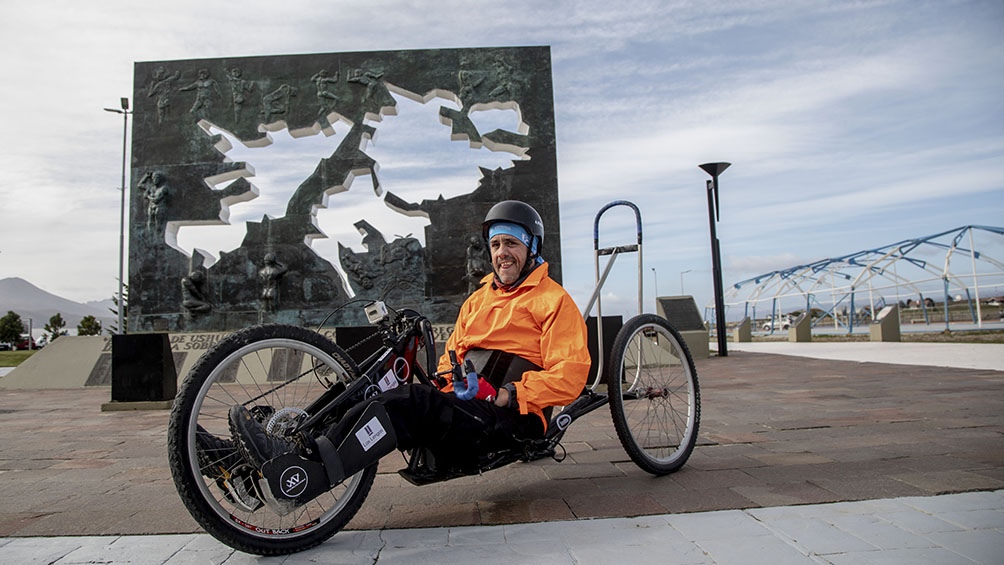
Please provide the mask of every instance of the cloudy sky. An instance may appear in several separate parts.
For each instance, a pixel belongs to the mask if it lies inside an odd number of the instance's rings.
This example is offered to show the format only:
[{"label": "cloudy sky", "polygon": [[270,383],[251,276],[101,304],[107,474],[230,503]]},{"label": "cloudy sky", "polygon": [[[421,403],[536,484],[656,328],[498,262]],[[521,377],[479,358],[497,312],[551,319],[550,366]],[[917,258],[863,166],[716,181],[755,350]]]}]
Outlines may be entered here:
[{"label": "cloudy sky", "polygon": [[[5,128],[0,155],[0,278],[22,277],[45,290],[80,302],[110,298],[117,290],[122,117],[103,111],[131,93],[134,61],[427,48],[549,45],[552,53],[565,285],[582,306],[593,290],[592,223],[597,210],[613,199],[626,199],[641,206],[644,225],[644,280],[647,311],[655,294],[694,294],[701,307],[712,300],[707,208],[701,162],[728,161],[733,165],[721,178],[721,238],[725,284],[773,270],[973,224],[1004,226],[1004,5],[997,0],[774,1],[541,1],[408,0],[236,2],[178,0],[160,3],[39,0],[4,4],[0,27],[6,50],[0,61],[0,100]],[[384,189],[416,199],[458,194],[477,184],[477,166],[504,167],[512,156],[449,141],[449,129],[435,121],[439,102],[422,105],[400,98],[397,114],[379,122],[377,143],[367,151],[378,160]],[[177,242],[185,249],[228,250],[244,232],[239,222],[271,212],[312,169],[337,146],[338,136],[296,139],[277,131],[272,147],[252,150],[236,146],[230,158],[251,162],[262,198],[231,210],[235,228],[183,228]],[[637,256],[621,257],[604,294],[604,312],[633,314]],[[601,245],[630,242],[633,220],[626,208],[603,216]],[[358,248],[356,232],[340,228],[330,212],[318,221],[331,238],[314,246],[331,258],[337,238]],[[384,210],[367,179],[360,179],[338,204]],[[386,236],[422,231],[420,224],[385,227]],[[505,125],[513,116],[498,112],[482,117]]]}]

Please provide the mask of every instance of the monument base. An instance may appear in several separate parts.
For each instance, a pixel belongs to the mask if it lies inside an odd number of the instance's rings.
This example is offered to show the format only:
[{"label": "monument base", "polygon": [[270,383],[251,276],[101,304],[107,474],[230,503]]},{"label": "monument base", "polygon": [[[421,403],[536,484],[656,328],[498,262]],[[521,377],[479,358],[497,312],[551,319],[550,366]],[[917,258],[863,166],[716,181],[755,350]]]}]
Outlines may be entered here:
[{"label": "monument base", "polygon": [[112,383],[111,398],[112,402],[172,402],[177,393],[177,374],[171,350],[169,334],[159,333],[148,334],[120,334],[112,336]]},{"label": "monument base", "polygon": [[101,405],[101,412],[108,412],[146,410],[170,410],[173,405],[173,400],[167,400],[163,401],[137,401],[133,402],[117,401],[108,402]]}]

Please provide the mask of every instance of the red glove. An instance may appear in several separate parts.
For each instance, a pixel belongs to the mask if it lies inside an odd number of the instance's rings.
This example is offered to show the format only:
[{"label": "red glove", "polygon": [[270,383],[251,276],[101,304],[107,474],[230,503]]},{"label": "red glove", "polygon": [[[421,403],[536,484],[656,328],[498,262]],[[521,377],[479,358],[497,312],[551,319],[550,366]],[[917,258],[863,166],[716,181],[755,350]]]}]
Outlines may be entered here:
[{"label": "red glove", "polygon": [[479,376],[478,383],[478,391],[475,397],[477,399],[483,400],[494,399],[497,395],[497,390],[492,385],[492,384],[483,377]]}]

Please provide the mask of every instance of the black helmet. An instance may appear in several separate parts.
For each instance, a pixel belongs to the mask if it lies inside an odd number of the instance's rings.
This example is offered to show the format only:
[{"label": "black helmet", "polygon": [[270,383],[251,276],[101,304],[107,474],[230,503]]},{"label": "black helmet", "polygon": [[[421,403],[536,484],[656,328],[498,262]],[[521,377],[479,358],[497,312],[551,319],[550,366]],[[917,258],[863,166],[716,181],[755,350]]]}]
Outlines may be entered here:
[{"label": "black helmet", "polygon": [[487,242],[489,227],[495,222],[510,222],[520,225],[527,230],[536,241],[536,246],[531,245],[532,256],[538,255],[543,244],[544,228],[540,215],[532,206],[523,202],[514,200],[507,200],[495,204],[488,212],[483,223],[483,237]]}]

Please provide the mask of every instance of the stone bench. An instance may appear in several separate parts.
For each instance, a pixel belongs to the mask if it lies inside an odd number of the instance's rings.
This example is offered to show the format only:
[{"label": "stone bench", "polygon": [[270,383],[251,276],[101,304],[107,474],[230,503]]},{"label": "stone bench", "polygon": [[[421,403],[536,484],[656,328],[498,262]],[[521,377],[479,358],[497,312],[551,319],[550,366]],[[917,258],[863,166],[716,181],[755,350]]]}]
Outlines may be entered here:
[{"label": "stone bench", "polygon": [[695,301],[692,296],[665,296],[656,298],[657,314],[667,320],[682,336],[693,358],[697,359],[710,357],[709,332],[705,325]]},{"label": "stone bench", "polygon": [[870,341],[877,342],[897,342],[901,341],[900,329],[899,310],[898,305],[893,305],[885,306],[878,314],[875,321],[871,323],[869,327]]}]

